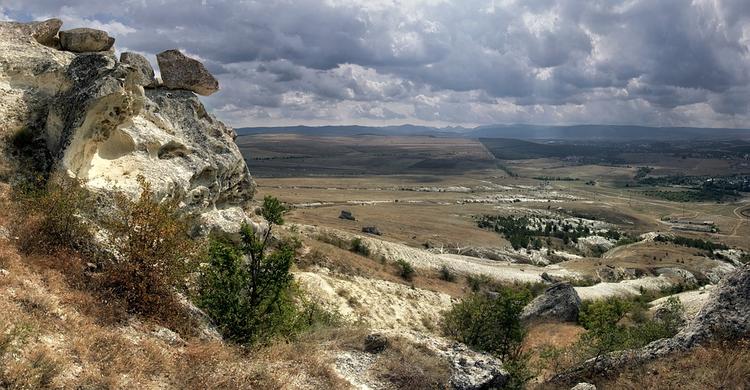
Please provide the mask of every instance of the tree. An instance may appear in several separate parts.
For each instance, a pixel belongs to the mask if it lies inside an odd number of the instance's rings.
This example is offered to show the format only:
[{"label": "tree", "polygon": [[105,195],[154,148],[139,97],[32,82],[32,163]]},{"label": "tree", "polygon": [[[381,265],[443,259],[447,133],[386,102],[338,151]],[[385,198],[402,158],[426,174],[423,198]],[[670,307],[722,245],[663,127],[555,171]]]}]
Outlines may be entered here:
[{"label": "tree", "polygon": [[251,344],[261,341],[282,333],[290,334],[295,332],[299,325],[298,311],[295,302],[296,288],[290,269],[294,261],[296,250],[295,242],[282,241],[271,252],[269,250],[273,227],[284,223],[283,216],[286,210],[279,200],[267,195],[261,208],[261,214],[268,223],[268,228],[263,231],[256,231],[250,224],[243,224],[240,231],[241,241],[238,245],[225,238],[214,238],[210,246],[209,255],[209,265],[202,275],[199,290],[198,304],[214,319],[225,336],[240,343]]},{"label": "tree", "polygon": [[515,292],[509,289],[502,289],[497,293],[492,293],[492,296],[484,293],[473,293],[457,304],[445,315],[443,329],[446,335],[476,349],[494,354],[504,360],[510,360],[520,354],[521,343],[526,335],[519,316],[528,300],[527,294]]}]

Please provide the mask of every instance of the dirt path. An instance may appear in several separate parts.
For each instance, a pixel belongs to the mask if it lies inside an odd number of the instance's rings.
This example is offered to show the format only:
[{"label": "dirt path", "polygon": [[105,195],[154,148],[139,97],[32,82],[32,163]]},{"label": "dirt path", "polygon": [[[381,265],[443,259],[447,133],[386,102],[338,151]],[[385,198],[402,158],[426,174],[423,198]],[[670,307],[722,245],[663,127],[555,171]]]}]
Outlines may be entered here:
[{"label": "dirt path", "polygon": [[750,217],[746,216],[745,213],[750,211],[750,206],[746,210],[747,205],[741,205],[733,209],[733,214],[739,219],[732,231],[731,236],[737,236],[737,232],[746,220],[750,219]]}]

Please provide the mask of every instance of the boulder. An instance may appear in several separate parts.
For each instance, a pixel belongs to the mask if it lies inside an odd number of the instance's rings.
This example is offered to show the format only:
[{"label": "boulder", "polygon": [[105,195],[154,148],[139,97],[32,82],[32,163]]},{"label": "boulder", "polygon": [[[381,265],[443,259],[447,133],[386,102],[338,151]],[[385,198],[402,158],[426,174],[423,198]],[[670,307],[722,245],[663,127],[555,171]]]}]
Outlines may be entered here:
[{"label": "boulder", "polygon": [[570,389],[573,390],[597,390],[596,386],[592,384],[584,382],[580,382]]},{"label": "boulder", "polygon": [[116,39],[109,37],[107,32],[100,30],[89,28],[77,28],[75,29],[60,32],[60,43],[63,50],[79,53],[90,52],[98,52],[107,51],[111,49]]},{"label": "boulder", "polygon": [[58,47],[59,41],[57,35],[63,23],[60,19],[54,18],[43,21],[29,23],[25,24],[24,30],[34,38],[38,42],[43,45],[51,47]]},{"label": "boulder", "polygon": [[138,71],[136,81],[140,85],[147,87],[156,87],[157,83],[155,77],[155,73],[150,63],[147,58],[140,54],[131,52],[123,52],[120,56],[120,62],[131,66]]},{"label": "boulder", "polygon": [[377,227],[373,226],[362,227],[362,232],[365,233],[374,235],[378,235],[378,236],[382,235],[382,234]]},{"label": "boulder", "polygon": [[577,321],[579,311],[581,304],[581,300],[574,288],[570,283],[562,282],[551,286],[545,290],[543,294],[537,297],[528,304],[524,309],[521,315],[521,319],[526,322],[537,321],[552,321],[573,322]]},{"label": "boulder", "polygon": [[349,211],[345,210],[341,210],[339,217],[341,219],[349,220],[354,221],[356,220],[352,213]]},{"label": "boulder", "polygon": [[386,336],[380,333],[374,333],[366,336],[364,342],[364,351],[370,353],[376,354],[381,352],[385,350],[388,346],[389,342]]},{"label": "boulder", "polygon": [[438,352],[448,359],[452,367],[452,372],[450,383],[452,388],[458,390],[473,390],[503,388],[509,378],[508,372],[504,369],[501,361],[495,357],[473,351],[466,346],[460,343],[453,343],[450,347]]},{"label": "boulder", "polygon": [[183,54],[179,50],[173,49],[157,54],[157,59],[161,74],[162,81],[164,86],[171,89],[176,89],[189,90],[201,95],[207,96],[212,94],[219,90],[219,83],[208,71],[202,63]]}]

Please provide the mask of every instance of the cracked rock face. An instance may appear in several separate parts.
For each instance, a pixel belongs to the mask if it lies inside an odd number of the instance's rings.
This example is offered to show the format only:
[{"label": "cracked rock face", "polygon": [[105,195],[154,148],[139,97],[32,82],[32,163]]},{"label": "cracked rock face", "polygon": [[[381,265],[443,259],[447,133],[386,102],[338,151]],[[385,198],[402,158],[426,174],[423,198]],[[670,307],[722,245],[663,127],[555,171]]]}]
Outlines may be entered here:
[{"label": "cracked rock face", "polygon": [[101,194],[123,191],[135,198],[141,193],[136,177],[142,175],[160,198],[177,198],[185,211],[199,217],[199,228],[233,231],[247,218],[244,210],[252,200],[255,186],[242,156],[234,141],[235,132],[208,113],[194,93],[183,90],[153,89],[143,90],[143,68],[117,61],[108,52],[75,54],[56,50],[39,44],[20,24],[0,22],[0,121],[8,135],[21,130],[29,130],[46,144],[53,168],[81,180],[88,189]]},{"label": "cracked rock face", "polygon": [[157,58],[164,86],[171,89],[182,89],[189,90],[201,95],[208,96],[218,91],[219,87],[218,81],[211,75],[202,63],[194,59],[187,57],[178,50],[168,50],[161,53],[157,54]]}]

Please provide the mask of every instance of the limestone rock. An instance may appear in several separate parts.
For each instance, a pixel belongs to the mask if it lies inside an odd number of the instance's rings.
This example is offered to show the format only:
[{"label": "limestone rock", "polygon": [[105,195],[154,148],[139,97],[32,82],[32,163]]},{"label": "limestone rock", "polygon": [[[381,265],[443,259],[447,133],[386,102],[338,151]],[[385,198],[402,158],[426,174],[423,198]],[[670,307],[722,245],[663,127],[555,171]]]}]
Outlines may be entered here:
[{"label": "limestone rock", "polygon": [[173,49],[157,54],[157,58],[164,86],[171,89],[183,89],[192,91],[200,95],[208,96],[218,91],[219,87],[218,81],[208,71],[202,63],[183,54],[179,50]]},{"label": "limestone rock", "polygon": [[109,50],[113,46],[115,39],[109,36],[107,32],[100,30],[89,28],[78,28],[59,32],[61,46],[63,50],[79,53],[90,52],[100,52]]},{"label": "limestone rock", "polygon": [[341,210],[339,217],[339,219],[342,219],[354,221],[356,220],[352,213],[349,211],[345,210]]},{"label": "limestone rock", "polygon": [[686,270],[679,268],[660,268],[655,271],[656,275],[668,277],[679,282],[689,286],[697,286],[698,282],[695,276],[690,272]]},{"label": "limestone rock", "polygon": [[53,18],[43,21],[25,24],[27,32],[38,42],[43,45],[51,47],[56,47],[60,44],[57,35],[63,23],[60,19]]},{"label": "limestone rock", "polygon": [[374,235],[378,235],[378,236],[382,235],[382,234],[377,227],[373,226],[362,227],[362,232],[365,233]]},{"label": "limestone rock", "polygon": [[[0,22],[0,111],[1,135],[8,136],[21,130],[31,132],[43,150],[37,168],[46,172],[55,170],[80,180],[86,188],[105,198],[115,191],[122,191],[135,199],[140,193],[137,177],[141,175],[150,183],[158,199],[176,198],[184,212],[196,217],[198,231],[236,229],[249,219],[243,210],[249,208],[255,187],[242,155],[234,142],[235,132],[208,113],[198,98],[192,92],[161,89],[144,90],[139,81],[142,74],[134,66],[117,62],[108,52],[74,54],[37,44],[20,23]],[[10,156],[4,156],[10,163],[18,165]]]},{"label": "limestone rock", "polygon": [[120,62],[134,67],[138,72],[138,76],[136,80],[137,83],[145,87],[156,87],[157,85],[155,77],[155,73],[150,63],[146,57],[137,53],[129,52],[123,52],[120,56]]},{"label": "limestone rock", "polygon": [[459,343],[453,343],[448,349],[442,352],[449,361],[452,367],[452,375],[450,381],[451,386],[457,390],[473,390],[502,388],[509,379],[508,373],[503,369],[502,362],[498,359],[491,356],[475,352],[464,345]]},{"label": "limestone rock", "polygon": [[583,382],[576,384],[575,386],[570,389],[572,390],[595,390],[597,389],[595,385],[589,383]]},{"label": "limestone rock", "polygon": [[521,315],[522,321],[534,321],[539,320],[573,322],[577,320],[579,311],[581,304],[581,300],[574,288],[570,283],[558,283],[546,289],[543,294],[537,297],[528,304],[524,309]]}]

